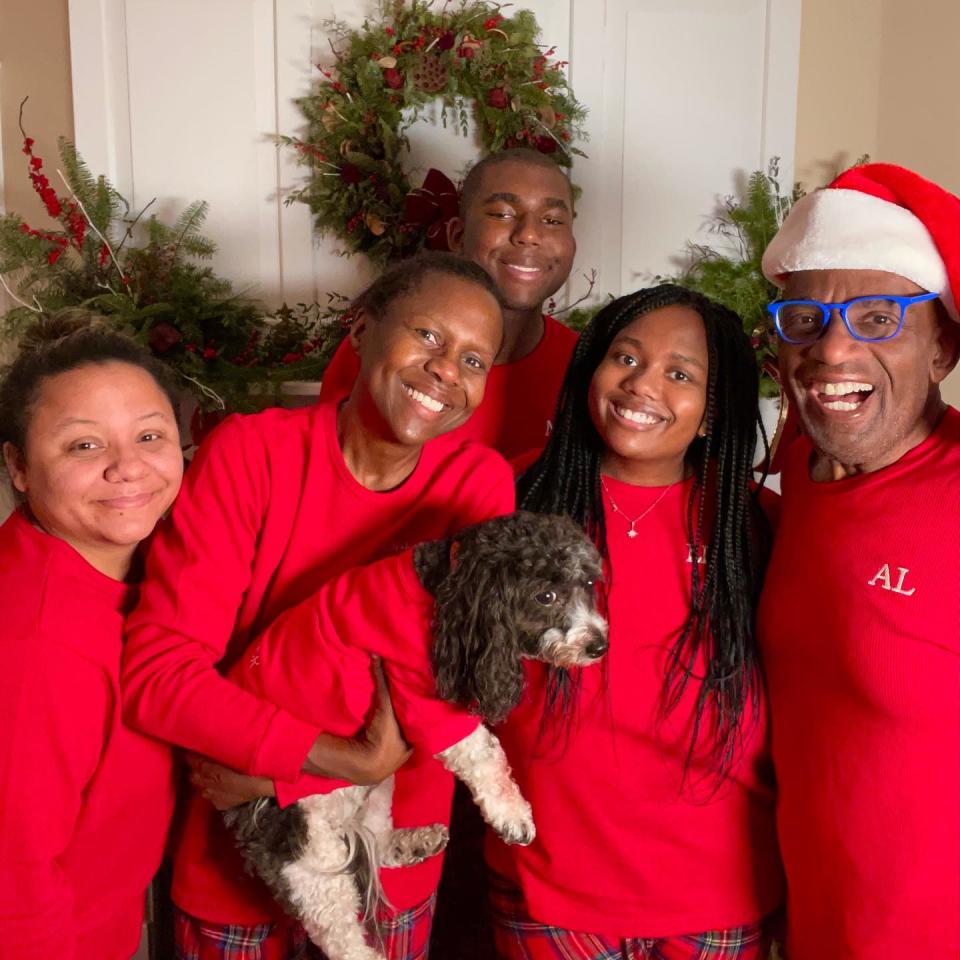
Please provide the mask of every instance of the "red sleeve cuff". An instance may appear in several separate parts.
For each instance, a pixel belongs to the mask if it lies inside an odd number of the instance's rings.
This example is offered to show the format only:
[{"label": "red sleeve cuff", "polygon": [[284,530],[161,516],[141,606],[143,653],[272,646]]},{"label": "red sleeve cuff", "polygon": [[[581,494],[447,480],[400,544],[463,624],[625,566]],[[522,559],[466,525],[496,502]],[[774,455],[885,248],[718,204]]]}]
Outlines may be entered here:
[{"label": "red sleeve cuff", "polygon": [[348,781],[317,776],[302,774],[293,782],[275,780],[274,785],[277,800],[280,807],[284,808],[303,798],[317,794],[327,794],[337,789],[352,786]]},{"label": "red sleeve cuff", "polygon": [[300,720],[282,710],[277,710],[271,721],[255,755],[250,773],[280,781],[294,782],[299,778],[304,763],[320,731],[315,727]]}]

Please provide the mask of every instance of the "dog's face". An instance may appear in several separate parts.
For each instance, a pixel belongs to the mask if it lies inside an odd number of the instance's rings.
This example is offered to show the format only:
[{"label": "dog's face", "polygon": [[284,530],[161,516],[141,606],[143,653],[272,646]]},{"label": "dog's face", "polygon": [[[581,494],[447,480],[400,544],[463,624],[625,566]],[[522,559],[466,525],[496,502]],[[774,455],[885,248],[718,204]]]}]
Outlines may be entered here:
[{"label": "dog's face", "polygon": [[595,585],[603,572],[598,552],[571,518],[518,511],[465,530],[450,544],[443,542],[418,546],[413,557],[422,582],[435,596],[433,667],[439,695],[450,702],[469,705],[489,722],[499,722],[520,700],[524,679],[522,659],[538,659],[561,669],[590,664],[607,653],[607,623],[597,610]]},{"label": "dog's face", "polygon": [[608,650],[608,629],[606,621],[597,610],[595,586],[602,576],[601,562],[596,550],[576,528],[551,541],[549,548],[529,581],[522,578],[509,598],[516,608],[508,615],[516,625],[521,656],[539,660],[558,667],[567,668],[589,664],[603,657]]}]

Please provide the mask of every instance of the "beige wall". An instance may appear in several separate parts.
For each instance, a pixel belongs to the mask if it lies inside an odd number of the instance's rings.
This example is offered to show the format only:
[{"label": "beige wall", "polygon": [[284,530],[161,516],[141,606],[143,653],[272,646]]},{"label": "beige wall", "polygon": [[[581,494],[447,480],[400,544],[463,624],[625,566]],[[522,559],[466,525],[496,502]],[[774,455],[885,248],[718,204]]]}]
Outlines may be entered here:
[{"label": "beige wall", "polygon": [[880,102],[878,93],[883,55],[881,15],[882,0],[803,0],[802,11],[796,142],[795,177],[808,188],[822,184],[864,153],[878,155]]},{"label": "beige wall", "polygon": [[33,225],[42,226],[51,224],[39,199],[33,192],[26,174],[26,159],[21,151],[22,139],[17,123],[19,102],[26,96],[30,97],[24,111],[24,128],[35,141],[34,152],[48,162],[49,176],[54,177],[57,136],[73,137],[73,111],[70,68],[67,0],[0,0],[0,137],[2,141],[2,166],[5,210],[18,212]]},{"label": "beige wall", "polygon": [[[919,172],[960,195],[960,81],[957,66],[956,42],[960,34],[960,2],[956,0],[803,0],[795,176],[808,187],[818,186],[865,152],[873,159],[902,164]],[[955,371],[944,385],[944,396],[960,408],[960,371]]]}]

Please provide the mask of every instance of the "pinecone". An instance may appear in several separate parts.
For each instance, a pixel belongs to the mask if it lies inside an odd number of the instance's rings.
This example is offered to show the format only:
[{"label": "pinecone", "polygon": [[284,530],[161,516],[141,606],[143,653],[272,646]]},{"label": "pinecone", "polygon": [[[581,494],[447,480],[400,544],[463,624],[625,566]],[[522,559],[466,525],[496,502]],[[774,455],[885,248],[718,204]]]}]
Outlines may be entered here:
[{"label": "pinecone", "polygon": [[440,56],[429,54],[420,58],[419,64],[414,69],[412,74],[415,85],[426,93],[438,93],[445,88],[448,80],[448,71]]}]

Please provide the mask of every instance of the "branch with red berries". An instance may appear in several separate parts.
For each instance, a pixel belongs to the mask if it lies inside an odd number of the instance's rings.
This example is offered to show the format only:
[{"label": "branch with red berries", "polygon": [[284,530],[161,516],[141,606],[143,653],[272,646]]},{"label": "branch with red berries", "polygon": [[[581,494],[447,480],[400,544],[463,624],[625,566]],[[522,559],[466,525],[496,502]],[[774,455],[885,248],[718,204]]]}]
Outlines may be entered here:
[{"label": "branch with red berries", "polygon": [[35,141],[24,132],[23,147],[30,182],[58,229],[34,227],[13,212],[0,218],[0,282],[14,306],[0,317],[0,339],[15,340],[42,315],[51,315],[61,309],[82,306],[150,348],[188,384],[203,409],[252,410],[276,401],[279,385],[288,380],[318,379],[342,336],[346,304],[334,294],[327,304],[300,304],[267,314],[253,301],[235,294],[227,281],[217,276],[207,263],[216,247],[201,234],[208,204],[198,201],[188,206],[171,226],[144,214],[153,201],[132,217],[130,204],[104,178],[93,176],[70,142],[60,140],[57,171],[65,188],[58,192],[45,172],[45,161],[35,151]]}]

